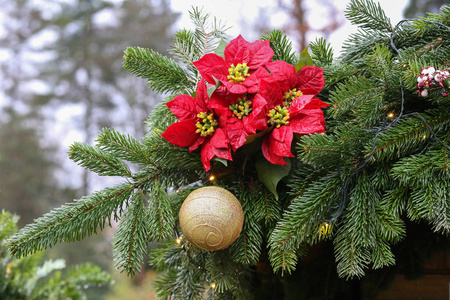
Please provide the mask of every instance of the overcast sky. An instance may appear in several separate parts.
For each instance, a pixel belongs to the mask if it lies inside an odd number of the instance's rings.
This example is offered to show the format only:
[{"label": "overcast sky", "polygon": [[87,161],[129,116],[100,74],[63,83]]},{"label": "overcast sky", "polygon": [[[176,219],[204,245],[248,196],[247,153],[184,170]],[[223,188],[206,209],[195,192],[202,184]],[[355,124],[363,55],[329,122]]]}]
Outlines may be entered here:
[{"label": "overcast sky", "polygon": [[[192,27],[188,12],[192,6],[203,7],[205,12],[207,12],[221,20],[226,21],[227,25],[233,27],[227,32],[232,36],[236,36],[241,33],[247,40],[252,41],[258,37],[254,35],[247,25],[252,23],[258,16],[258,12],[259,8],[266,8],[270,11],[277,12],[278,0],[252,0],[248,1],[236,0],[209,1],[203,0],[171,0],[173,10],[182,13],[177,27]],[[337,53],[341,48],[343,41],[347,38],[349,34],[356,31],[357,27],[350,24],[343,15],[343,13],[350,1],[348,0],[333,0],[332,2],[338,11],[342,12],[342,16],[343,25],[327,39]],[[304,2],[307,12],[308,22],[312,28],[319,28],[327,23],[327,19],[326,10],[319,0],[305,0]],[[397,24],[402,19],[403,11],[409,0],[378,0],[382,8],[390,19],[393,25]],[[269,22],[274,28],[282,26],[287,17],[281,13],[275,13],[264,22]],[[320,37],[320,34],[310,33],[309,40],[313,41],[316,37]],[[248,22],[240,22],[244,18],[248,19]]]}]

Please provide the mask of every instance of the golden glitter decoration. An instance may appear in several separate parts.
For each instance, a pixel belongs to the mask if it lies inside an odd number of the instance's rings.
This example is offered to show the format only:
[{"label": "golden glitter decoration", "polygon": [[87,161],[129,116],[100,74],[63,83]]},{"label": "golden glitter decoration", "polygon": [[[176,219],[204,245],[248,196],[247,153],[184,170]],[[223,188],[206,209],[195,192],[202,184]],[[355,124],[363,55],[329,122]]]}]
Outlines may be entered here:
[{"label": "golden glitter decoration", "polygon": [[232,193],[225,189],[214,186],[210,186],[197,189],[188,195],[181,208],[179,214],[180,227],[188,241],[202,249],[211,251],[224,249],[231,245],[238,237],[242,229],[244,218],[242,207],[238,200]]}]

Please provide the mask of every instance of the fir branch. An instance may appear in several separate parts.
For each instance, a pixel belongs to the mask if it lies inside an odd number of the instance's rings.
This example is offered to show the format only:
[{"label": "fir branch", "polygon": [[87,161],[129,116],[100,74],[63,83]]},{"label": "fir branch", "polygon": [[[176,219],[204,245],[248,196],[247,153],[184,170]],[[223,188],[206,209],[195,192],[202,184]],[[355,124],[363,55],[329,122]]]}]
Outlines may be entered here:
[{"label": "fir branch", "polygon": [[262,36],[261,40],[270,40],[270,46],[274,52],[273,60],[281,60],[286,62],[292,65],[296,65],[298,62],[298,58],[292,48],[292,43],[287,37],[281,30],[273,30],[268,32]]},{"label": "fir branch", "polygon": [[343,51],[340,57],[344,63],[349,64],[360,70],[365,70],[364,60],[366,55],[371,53],[373,48],[377,44],[388,45],[390,42],[389,37],[385,34],[378,31],[370,31],[358,29],[356,33],[350,34],[348,38],[344,42],[342,47]]},{"label": "fir branch", "polygon": [[310,43],[309,47],[311,50],[311,56],[316,66],[321,67],[328,66],[332,64],[333,62],[333,50],[331,46],[331,44],[327,43],[325,39],[321,37],[321,38],[316,39],[314,42]]},{"label": "fir branch", "polygon": [[381,102],[385,92],[385,87],[382,83],[374,81],[364,76],[349,78],[345,83],[338,84],[335,90],[330,93],[330,99],[333,105],[330,112],[334,118],[356,110],[361,107],[367,106],[374,107],[374,104]]},{"label": "fir branch", "polygon": [[111,219],[113,214],[115,221],[121,215],[124,204],[128,199],[132,193],[135,187],[133,184],[125,183],[112,188],[108,188],[57,208],[35,220],[35,222],[24,227],[10,239],[10,251],[14,257],[21,257],[53,246],[58,242],[70,242],[79,240],[96,232],[98,228],[103,229],[107,220],[111,227]]},{"label": "fir branch", "polygon": [[249,265],[257,262],[261,254],[263,239],[263,233],[260,221],[264,219],[265,211],[269,215],[271,214],[269,209],[265,207],[264,203],[257,203],[257,199],[261,199],[260,190],[254,191],[251,192],[241,184],[242,185],[236,185],[239,187],[233,192],[240,201],[245,215],[243,227],[240,235],[231,247],[231,251],[233,260],[240,263]]},{"label": "fir branch", "polygon": [[[436,110],[429,110],[422,115],[427,124],[424,123],[415,116],[400,120],[396,125],[391,127],[380,135],[377,141],[373,154],[375,159],[393,159],[405,156],[415,151],[419,145],[426,143],[430,137],[429,125],[436,133],[448,131],[450,127],[450,113],[446,110],[434,109]],[[368,152],[371,150],[367,149],[365,150]]]},{"label": "fir branch", "polygon": [[[190,72],[192,82],[196,82],[197,70],[195,66],[194,66],[193,62],[201,58],[200,53],[198,53],[195,43],[195,36],[194,32],[190,30],[183,29],[175,33],[174,40],[174,44],[169,51],[173,56],[184,64]],[[192,92],[197,88],[194,85]]]},{"label": "fir branch", "polygon": [[128,276],[134,276],[136,272],[140,272],[141,267],[146,253],[149,241],[149,234],[150,228],[148,220],[148,212],[146,208],[142,190],[137,191],[139,192],[134,193],[130,200],[130,204],[124,213],[114,237],[114,251],[115,269],[122,269],[121,272],[126,272]]},{"label": "fir branch", "polygon": [[370,0],[351,0],[345,12],[346,18],[351,21],[351,24],[358,25],[362,28],[366,28],[372,30],[376,30],[388,32],[392,32],[394,31],[389,18],[386,15],[379,3],[375,3],[374,1]]},{"label": "fir branch", "polygon": [[361,277],[365,274],[364,270],[370,262],[370,253],[366,247],[357,247],[355,241],[355,237],[353,236],[348,237],[348,235],[344,233],[338,233],[338,234],[334,241],[335,247],[335,254],[337,263],[337,272],[340,277],[345,277],[349,279],[353,277]]},{"label": "fir branch", "polygon": [[175,226],[175,222],[173,213],[173,209],[171,203],[171,198],[167,194],[163,187],[156,182],[153,186],[150,196],[149,203],[149,209],[148,220],[145,221],[149,223],[149,235],[151,240],[161,240],[166,239],[173,236],[173,229]]},{"label": "fir branch", "polygon": [[149,155],[144,147],[136,139],[129,135],[122,134],[114,129],[104,128],[100,135],[99,134],[96,141],[99,148],[105,151],[112,153],[116,157],[126,160],[133,163],[144,165],[154,165],[153,161],[149,160]]},{"label": "fir branch", "polygon": [[316,182],[312,183],[301,197],[294,198],[281,219],[277,224],[270,237],[270,244],[269,259],[274,270],[290,273],[295,267],[297,260],[297,251],[301,250],[300,244],[311,244],[319,240],[319,231],[324,222],[322,217],[326,215],[332,204],[338,195],[338,188],[341,183],[340,179],[337,173],[333,172],[324,176]]},{"label": "fir branch", "polygon": [[192,21],[195,26],[194,39],[193,45],[197,48],[196,51],[200,58],[206,54],[212,52],[217,46],[221,39],[225,39],[226,37],[225,31],[228,29],[221,21],[214,18],[212,23],[209,23],[210,14],[204,13],[202,9],[194,7],[189,12],[190,17]]},{"label": "fir branch", "polygon": [[76,142],[70,147],[69,154],[69,158],[76,162],[80,165],[102,176],[115,176],[132,177],[132,174],[128,166],[122,161],[115,156],[97,147],[94,147],[80,142]]},{"label": "fir branch", "polygon": [[123,67],[131,73],[135,75],[148,80],[149,87],[153,90],[160,93],[183,93],[187,94],[191,91],[193,86],[196,87],[196,82],[192,82],[188,74],[176,63],[172,60],[150,49],[138,47],[128,47],[125,52]]}]

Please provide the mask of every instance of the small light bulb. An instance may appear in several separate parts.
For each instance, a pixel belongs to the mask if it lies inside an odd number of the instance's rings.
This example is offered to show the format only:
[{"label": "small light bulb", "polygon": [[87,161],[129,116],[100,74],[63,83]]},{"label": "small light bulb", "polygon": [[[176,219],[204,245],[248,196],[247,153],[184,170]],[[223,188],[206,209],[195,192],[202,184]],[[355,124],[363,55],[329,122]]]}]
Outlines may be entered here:
[{"label": "small light bulb", "polygon": [[182,240],[182,239],[183,238],[179,237],[175,240],[177,244],[181,244]]},{"label": "small light bulb", "polygon": [[424,141],[427,137],[427,135],[423,135],[423,136]]},{"label": "small light bulb", "polygon": [[216,287],[216,284],[215,283],[211,283],[210,287],[213,289],[217,288]]},{"label": "small light bulb", "polygon": [[210,181],[214,181],[215,180],[215,176],[213,175],[212,174],[209,178]]},{"label": "small light bulb", "polygon": [[330,223],[326,222],[320,227],[319,231],[320,233],[320,235],[324,236],[330,233],[331,231],[331,227]]},{"label": "small light bulb", "polygon": [[393,118],[394,116],[394,112],[393,114],[392,112],[388,114],[388,118]]}]

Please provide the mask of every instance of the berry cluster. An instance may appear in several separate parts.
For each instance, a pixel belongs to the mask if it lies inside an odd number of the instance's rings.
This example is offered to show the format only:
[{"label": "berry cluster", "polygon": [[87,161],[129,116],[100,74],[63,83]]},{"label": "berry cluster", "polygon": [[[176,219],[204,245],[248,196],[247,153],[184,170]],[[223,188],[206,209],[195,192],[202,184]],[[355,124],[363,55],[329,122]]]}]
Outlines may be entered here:
[{"label": "berry cluster", "polygon": [[446,70],[440,71],[431,66],[429,66],[422,69],[417,79],[417,83],[418,93],[423,97],[427,97],[430,89],[436,87],[440,87],[446,89],[440,94],[444,97],[448,96],[450,89],[449,85],[450,77],[450,73]]}]

